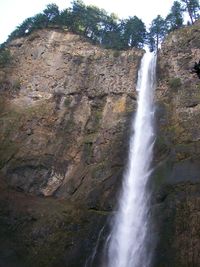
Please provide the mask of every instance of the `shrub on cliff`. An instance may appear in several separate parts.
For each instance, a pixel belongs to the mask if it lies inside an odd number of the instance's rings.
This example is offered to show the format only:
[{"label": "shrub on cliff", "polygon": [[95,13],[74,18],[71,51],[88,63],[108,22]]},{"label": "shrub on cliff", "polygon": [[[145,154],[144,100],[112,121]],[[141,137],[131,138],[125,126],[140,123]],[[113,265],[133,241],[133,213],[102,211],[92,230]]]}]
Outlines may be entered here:
[{"label": "shrub on cliff", "polygon": [[181,79],[176,77],[172,78],[171,78],[168,83],[171,89],[175,90],[179,90],[177,89],[180,88],[182,84],[181,81]]},{"label": "shrub on cliff", "polygon": [[0,67],[3,67],[10,63],[11,59],[11,55],[9,50],[5,48],[0,48]]}]

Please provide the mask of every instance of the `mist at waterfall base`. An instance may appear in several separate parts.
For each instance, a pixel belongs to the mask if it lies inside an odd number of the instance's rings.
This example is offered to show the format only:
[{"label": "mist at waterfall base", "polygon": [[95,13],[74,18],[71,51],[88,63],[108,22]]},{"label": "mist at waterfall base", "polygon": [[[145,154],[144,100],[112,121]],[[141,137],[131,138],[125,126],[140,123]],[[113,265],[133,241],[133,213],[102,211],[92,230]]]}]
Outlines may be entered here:
[{"label": "mist at waterfall base", "polygon": [[[153,147],[155,139],[154,126],[154,93],[156,77],[156,54],[147,52],[143,56],[138,74],[137,91],[138,95],[137,108],[136,114],[132,120],[131,125],[131,133],[129,145],[129,150],[127,166],[124,173],[123,178],[122,188],[118,198],[118,204],[116,213],[110,220],[109,224],[111,229],[108,238],[104,240],[103,251],[99,255],[98,250],[102,245],[103,233],[106,226],[104,226],[100,232],[97,243],[92,255],[87,261],[85,267],[151,267],[152,258],[154,245],[150,237],[151,227],[149,215],[151,194],[148,185],[148,181],[151,174],[151,164],[153,156]],[[94,259],[101,255],[100,262]]]}]

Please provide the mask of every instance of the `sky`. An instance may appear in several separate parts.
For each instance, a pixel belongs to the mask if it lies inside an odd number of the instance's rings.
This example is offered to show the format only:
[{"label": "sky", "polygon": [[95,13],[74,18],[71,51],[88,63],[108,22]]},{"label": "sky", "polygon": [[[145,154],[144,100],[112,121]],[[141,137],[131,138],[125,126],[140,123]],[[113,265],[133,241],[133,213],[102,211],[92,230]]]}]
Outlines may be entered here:
[{"label": "sky", "polygon": [[[175,0],[82,0],[87,5],[94,5],[100,8],[104,9],[109,13],[115,13],[120,19],[135,15],[141,19],[146,25],[148,27],[152,20],[159,14],[164,17],[167,15],[174,1]],[[71,4],[72,0],[20,0],[0,0],[0,43],[4,42],[12,31],[27,18],[35,15],[43,11],[47,4],[53,3],[57,4],[60,10],[68,8]]]}]

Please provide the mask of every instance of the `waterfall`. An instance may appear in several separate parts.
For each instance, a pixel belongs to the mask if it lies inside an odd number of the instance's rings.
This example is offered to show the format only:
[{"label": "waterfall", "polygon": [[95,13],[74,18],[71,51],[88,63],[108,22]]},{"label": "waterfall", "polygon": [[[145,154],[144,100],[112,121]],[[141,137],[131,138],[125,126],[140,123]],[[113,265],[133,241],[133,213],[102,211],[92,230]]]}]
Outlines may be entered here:
[{"label": "waterfall", "polygon": [[113,220],[112,230],[107,242],[108,246],[107,250],[108,256],[107,264],[103,266],[112,267],[150,267],[151,257],[151,249],[152,245],[148,243],[149,220],[148,218],[149,214],[150,198],[150,194],[147,187],[148,179],[151,173],[151,169],[150,167],[152,159],[154,140],[154,129],[153,125],[154,109],[153,100],[154,96],[155,78],[156,55],[147,51],[142,59],[140,69],[138,75],[137,92],[138,90],[138,104],[135,118],[132,123],[132,133],[130,139],[129,158],[127,168],[124,174],[122,189],[119,201],[119,207]]}]

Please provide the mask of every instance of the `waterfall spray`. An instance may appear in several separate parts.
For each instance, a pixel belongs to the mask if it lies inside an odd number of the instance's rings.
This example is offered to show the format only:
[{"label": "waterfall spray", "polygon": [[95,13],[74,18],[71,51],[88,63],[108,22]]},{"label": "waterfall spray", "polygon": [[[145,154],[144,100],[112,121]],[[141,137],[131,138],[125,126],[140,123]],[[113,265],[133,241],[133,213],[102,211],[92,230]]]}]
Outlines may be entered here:
[{"label": "waterfall spray", "polygon": [[149,194],[147,187],[148,179],[150,175],[151,171],[150,167],[152,159],[154,139],[154,129],[153,125],[154,107],[153,103],[155,82],[155,77],[156,55],[147,51],[143,57],[138,75],[137,92],[138,90],[138,105],[135,118],[132,123],[132,134],[130,138],[129,158],[127,168],[124,175],[122,189],[119,201],[119,207],[114,219],[110,236],[108,238],[108,262],[103,266],[112,267],[150,267],[151,258],[150,255],[151,248],[147,246],[148,231],[149,219],[148,221],[150,193]]}]

